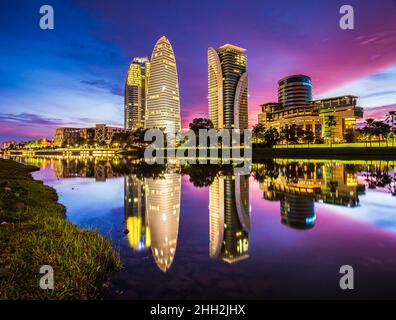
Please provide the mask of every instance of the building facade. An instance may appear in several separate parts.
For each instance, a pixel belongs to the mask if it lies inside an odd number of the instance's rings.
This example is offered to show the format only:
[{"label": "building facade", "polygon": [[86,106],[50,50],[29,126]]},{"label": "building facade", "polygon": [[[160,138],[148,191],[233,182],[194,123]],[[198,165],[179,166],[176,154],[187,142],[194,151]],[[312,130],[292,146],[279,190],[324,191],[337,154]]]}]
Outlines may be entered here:
[{"label": "building facade", "polygon": [[180,107],[180,103],[178,77],[176,62],[173,49],[168,39],[164,36],[157,41],[152,52],[147,96],[147,103],[145,119],[145,128],[162,128],[168,134],[173,134],[181,130]]},{"label": "building facade", "polygon": [[18,144],[14,141],[4,141],[2,144],[2,149],[4,149],[4,150],[17,145]]},{"label": "building facade", "polygon": [[286,77],[278,81],[278,102],[282,105],[286,107],[292,106],[296,106],[309,104],[312,100],[312,87],[311,78],[305,75],[300,74]]},{"label": "building facade", "polygon": [[103,142],[108,144],[111,143],[114,134],[119,133],[130,133],[130,130],[119,127],[108,126],[105,124],[96,124],[96,126],[92,128],[76,128],[66,127],[56,128],[54,132],[54,141],[53,145],[56,147],[60,147],[73,146],[77,144],[91,140],[92,142],[101,143]]},{"label": "building facade", "polygon": [[135,130],[144,127],[147,91],[148,87],[148,81],[150,70],[150,63],[148,57],[135,57],[129,67],[125,84],[124,105],[124,129]]},{"label": "building facade", "polygon": [[248,75],[246,71],[247,58],[245,54],[245,49],[230,44],[226,44],[216,49],[212,48],[208,48],[208,93],[209,117],[216,129],[239,129],[243,130],[248,128]]},{"label": "building facade", "polygon": [[127,133],[131,132],[127,129],[122,128],[118,127],[108,126],[105,124],[96,124],[95,129],[94,137],[95,141],[100,143],[101,142],[109,143],[111,142],[114,135],[114,134],[121,133]]},{"label": "building facade", "polygon": [[82,129],[80,128],[63,127],[59,128],[56,128],[54,132],[54,146],[58,147],[62,147],[68,145],[75,145],[78,141],[80,137]]},{"label": "building facade", "polygon": [[[349,95],[318,100],[312,100],[312,87],[311,80],[308,76],[302,75],[294,75],[282,79],[278,82],[279,86],[278,95],[278,102],[271,102],[261,105],[262,111],[258,116],[258,123],[264,125],[265,129],[274,128],[280,132],[285,128],[295,125],[300,129],[313,132],[315,138],[323,138],[327,141],[340,142],[344,141],[345,134],[350,131],[354,131],[356,127],[356,119],[363,118],[363,109],[357,106],[357,97]],[[331,117],[335,125],[330,125],[329,118]]]}]

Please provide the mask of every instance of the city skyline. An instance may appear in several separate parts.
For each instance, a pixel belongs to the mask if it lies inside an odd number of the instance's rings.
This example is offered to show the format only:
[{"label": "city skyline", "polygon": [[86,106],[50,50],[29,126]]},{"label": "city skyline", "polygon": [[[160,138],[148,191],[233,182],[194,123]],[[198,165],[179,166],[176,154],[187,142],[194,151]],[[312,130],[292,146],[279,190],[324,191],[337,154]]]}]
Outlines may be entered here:
[{"label": "city skyline", "polygon": [[[350,32],[338,28],[340,2],[323,2],[313,5],[305,0],[298,6],[290,1],[263,4],[257,0],[248,2],[243,17],[238,16],[238,10],[229,10],[225,13],[215,9],[225,5],[222,1],[215,2],[213,11],[208,10],[209,2],[199,4],[176,2],[165,5],[154,1],[152,14],[144,19],[124,19],[130,5],[125,0],[112,3],[86,1],[83,5],[76,2],[54,1],[55,29],[50,31],[39,30],[37,9],[42,4],[35,0],[16,10],[13,3],[2,4],[2,10],[6,13],[0,39],[8,44],[2,52],[2,59],[8,62],[2,67],[0,129],[0,140],[23,140],[52,136],[53,128],[61,126],[77,126],[88,127],[97,122],[123,126],[123,89],[126,71],[133,57],[150,55],[153,42],[164,34],[171,39],[178,62],[182,127],[186,128],[194,117],[207,116],[207,70],[206,51],[208,47],[216,47],[224,43],[233,43],[248,49],[249,55],[249,126],[255,125],[262,102],[276,99],[276,81],[285,76],[298,73],[308,74],[315,83],[314,98],[351,94],[359,97],[359,105],[365,108],[366,117],[383,116],[389,105],[395,105],[396,95],[393,87],[396,80],[396,42],[395,21],[391,18],[396,9],[394,2],[384,0],[381,6],[371,3],[350,2],[358,7],[356,29]],[[242,23],[235,25],[230,23],[237,15]],[[169,13],[168,18],[160,18],[163,11]],[[28,51],[32,59],[23,59]],[[206,17],[203,25],[200,17]]]}]

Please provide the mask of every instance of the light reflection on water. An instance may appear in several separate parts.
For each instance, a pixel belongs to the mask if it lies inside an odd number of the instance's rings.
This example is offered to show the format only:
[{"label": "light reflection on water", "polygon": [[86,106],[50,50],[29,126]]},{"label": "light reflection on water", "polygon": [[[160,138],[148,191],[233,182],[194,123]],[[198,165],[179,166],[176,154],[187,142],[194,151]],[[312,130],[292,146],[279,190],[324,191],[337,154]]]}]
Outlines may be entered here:
[{"label": "light reflection on water", "polygon": [[[125,267],[113,277],[111,287],[106,293],[106,298],[265,298],[395,298],[396,272],[396,204],[394,162],[373,162],[271,160],[261,164],[254,164],[251,176],[233,176],[232,170],[205,166],[154,168],[124,159],[111,160],[51,159],[25,158],[16,160],[41,166],[41,170],[32,175],[57,189],[61,203],[66,206],[68,219],[84,227],[95,228],[110,239],[120,253]],[[356,287],[355,291],[345,292],[339,289],[339,266],[349,264],[355,267]]]}]

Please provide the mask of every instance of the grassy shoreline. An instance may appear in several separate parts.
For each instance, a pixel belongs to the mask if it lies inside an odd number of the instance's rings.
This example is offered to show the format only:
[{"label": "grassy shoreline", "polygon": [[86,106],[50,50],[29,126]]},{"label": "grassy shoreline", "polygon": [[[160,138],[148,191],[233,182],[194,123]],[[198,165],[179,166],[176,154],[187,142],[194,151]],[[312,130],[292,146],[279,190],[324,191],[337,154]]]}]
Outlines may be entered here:
[{"label": "grassy shoreline", "polygon": [[[39,181],[34,180],[29,172],[39,169],[33,166],[26,166],[10,160],[0,159],[0,299],[91,299],[100,298],[105,284],[112,272],[119,269],[121,265],[118,254],[112,249],[110,242],[95,231],[82,229],[65,219],[65,208],[57,202],[58,198],[55,190]],[[42,276],[39,272],[41,265],[51,265],[54,270],[54,290],[42,290],[39,286],[39,281]]]}]

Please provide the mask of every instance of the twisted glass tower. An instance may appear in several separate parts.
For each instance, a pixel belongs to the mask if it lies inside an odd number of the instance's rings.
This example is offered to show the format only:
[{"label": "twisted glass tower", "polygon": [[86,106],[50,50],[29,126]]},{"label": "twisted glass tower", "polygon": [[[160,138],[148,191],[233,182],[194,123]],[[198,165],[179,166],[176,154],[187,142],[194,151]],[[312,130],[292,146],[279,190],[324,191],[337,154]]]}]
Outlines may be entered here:
[{"label": "twisted glass tower", "polygon": [[151,58],[151,63],[148,87],[145,128],[163,128],[166,134],[175,133],[180,130],[181,125],[180,114],[180,101],[179,94],[178,77],[175,57],[172,46],[167,38],[163,35],[157,42],[153,50]]},{"label": "twisted glass tower", "polygon": [[229,129],[248,129],[248,75],[246,71],[246,64],[247,58],[244,53],[245,49],[230,44],[226,44],[216,49],[212,48],[208,48],[208,89],[209,117],[215,128],[220,129],[224,128]]}]

